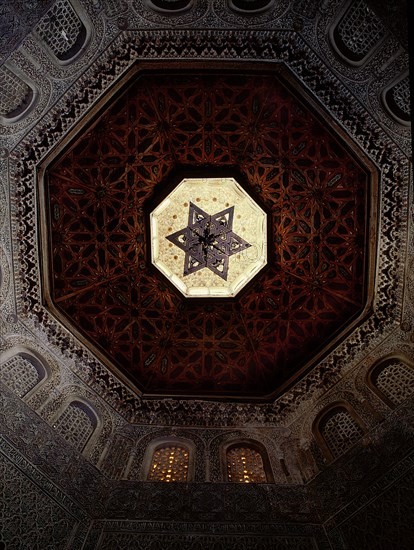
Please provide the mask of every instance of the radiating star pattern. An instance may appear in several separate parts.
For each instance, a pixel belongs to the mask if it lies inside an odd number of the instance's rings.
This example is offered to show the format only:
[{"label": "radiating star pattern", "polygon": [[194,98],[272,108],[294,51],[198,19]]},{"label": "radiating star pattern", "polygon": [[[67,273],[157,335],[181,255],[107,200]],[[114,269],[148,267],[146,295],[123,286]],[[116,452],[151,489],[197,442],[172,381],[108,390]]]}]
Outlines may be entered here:
[{"label": "radiating star pattern", "polygon": [[187,276],[206,267],[223,279],[227,280],[229,265],[229,257],[252,246],[233,231],[234,205],[213,215],[209,214],[190,201],[188,223],[187,227],[165,237],[171,242],[185,252],[183,276]]},{"label": "radiating star pattern", "polygon": [[[110,370],[114,366],[144,394],[256,398],[275,394],[303,375],[313,358],[349,326],[364,310],[368,283],[370,207],[368,201],[371,191],[369,171],[352,153],[328,117],[317,117],[298,84],[290,87],[281,73],[251,74],[243,66],[243,71],[227,74],[221,69],[179,74],[177,70],[134,75],[135,80],[114,104],[97,114],[99,120],[88,133],[79,128],[75,139],[48,168],[45,182],[50,233],[49,258],[50,299],[62,315],[62,322],[78,331],[93,354],[97,349]],[[237,167],[237,175],[268,209],[268,264],[253,283],[232,299],[188,299],[164,278],[149,260],[149,223],[145,215],[169,186],[175,170],[184,174],[214,166],[224,171]],[[240,254],[254,255],[255,237],[242,233],[237,224],[239,209],[237,201],[206,203],[190,194],[186,197],[210,213],[235,205],[233,228],[253,246]],[[182,273],[185,253],[166,239],[166,250],[178,252],[177,271],[184,281],[210,276],[223,286],[231,280],[238,255],[231,257],[227,282],[206,269],[186,278]],[[161,238],[187,226],[188,204],[178,225],[166,220]],[[27,298],[33,306],[33,291],[30,287]]]}]

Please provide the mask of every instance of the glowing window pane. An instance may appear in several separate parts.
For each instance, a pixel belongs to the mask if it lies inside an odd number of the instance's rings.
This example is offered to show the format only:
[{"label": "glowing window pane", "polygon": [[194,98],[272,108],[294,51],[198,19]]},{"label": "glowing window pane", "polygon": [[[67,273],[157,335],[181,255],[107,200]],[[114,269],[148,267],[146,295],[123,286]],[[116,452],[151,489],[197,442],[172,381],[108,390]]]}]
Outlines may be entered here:
[{"label": "glowing window pane", "polygon": [[177,446],[167,446],[158,449],[154,452],[147,478],[148,481],[175,482],[186,482],[188,478],[189,456],[189,452],[185,448]]},{"label": "glowing window pane", "polygon": [[232,447],[227,453],[227,469],[228,481],[232,482],[249,483],[264,483],[267,481],[261,454],[257,451],[248,447]]}]

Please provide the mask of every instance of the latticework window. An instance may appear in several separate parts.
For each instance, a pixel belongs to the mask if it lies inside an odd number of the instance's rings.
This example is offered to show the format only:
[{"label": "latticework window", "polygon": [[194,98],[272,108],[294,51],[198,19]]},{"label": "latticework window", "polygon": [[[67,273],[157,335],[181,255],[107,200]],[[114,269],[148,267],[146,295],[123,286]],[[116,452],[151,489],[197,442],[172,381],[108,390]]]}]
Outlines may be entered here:
[{"label": "latticework window", "polygon": [[395,404],[399,404],[409,397],[414,391],[414,370],[400,361],[396,360],[387,364],[380,370],[376,374],[373,381],[374,385],[391,401]]},{"label": "latticework window", "polygon": [[338,47],[341,49],[343,54],[351,60],[357,62],[363,60],[384,35],[384,28],[381,22],[363,0],[360,0],[356,2],[352,2],[350,7],[344,15],[335,30],[335,36]]},{"label": "latticework window", "polygon": [[363,434],[363,430],[345,409],[336,409],[335,412],[329,413],[326,419],[323,420],[320,424],[320,432],[333,456],[335,458],[346,452]]},{"label": "latticework window", "polygon": [[398,108],[402,111],[409,117],[410,115],[410,88],[409,77],[407,76],[397,83],[392,89],[392,96],[394,101]]},{"label": "latticework window", "polygon": [[170,445],[159,448],[154,452],[147,478],[148,481],[175,482],[186,482],[188,478],[189,458],[189,451],[184,447],[174,445]]},{"label": "latticework window", "polygon": [[227,468],[227,477],[229,482],[254,483],[265,483],[267,480],[264,468],[263,461],[261,454],[256,450],[247,446],[237,446],[229,449],[226,454]]},{"label": "latticework window", "polygon": [[31,101],[33,96],[33,91],[27,83],[22,80],[15,74],[5,66],[0,67],[0,88],[1,92],[0,97],[0,116],[3,116],[7,118],[13,118],[24,112],[27,108]]},{"label": "latticework window", "polygon": [[71,444],[76,448],[81,451],[85,446],[92,434],[96,426],[96,420],[92,412],[88,410],[87,406],[81,403],[75,402],[71,402],[54,424],[54,428]]},{"label": "latticework window", "polygon": [[410,99],[410,84],[408,74],[388,90],[385,95],[385,100],[388,107],[391,112],[399,121],[408,124],[411,118]]},{"label": "latticework window", "polygon": [[20,397],[22,397],[28,393],[32,388],[36,386],[42,377],[35,365],[28,359],[20,355],[16,355],[0,366],[0,377],[2,381]]},{"label": "latticework window", "polygon": [[86,29],[70,3],[66,0],[58,0],[41,21],[36,28],[36,31],[48,46],[56,57],[62,61],[70,59],[76,55],[84,44],[86,36]]}]

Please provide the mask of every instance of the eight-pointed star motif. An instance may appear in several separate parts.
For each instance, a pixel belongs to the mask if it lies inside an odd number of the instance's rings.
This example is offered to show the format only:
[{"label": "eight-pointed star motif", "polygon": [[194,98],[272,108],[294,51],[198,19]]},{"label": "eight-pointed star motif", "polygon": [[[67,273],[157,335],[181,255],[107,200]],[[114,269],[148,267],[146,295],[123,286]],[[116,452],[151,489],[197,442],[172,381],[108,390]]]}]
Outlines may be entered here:
[{"label": "eight-pointed star motif", "polygon": [[250,247],[249,243],[233,232],[234,205],[211,216],[190,201],[189,211],[188,226],[166,237],[171,242],[185,252],[184,269],[183,276],[189,275],[206,267],[223,279],[227,280],[229,261],[229,257]]}]

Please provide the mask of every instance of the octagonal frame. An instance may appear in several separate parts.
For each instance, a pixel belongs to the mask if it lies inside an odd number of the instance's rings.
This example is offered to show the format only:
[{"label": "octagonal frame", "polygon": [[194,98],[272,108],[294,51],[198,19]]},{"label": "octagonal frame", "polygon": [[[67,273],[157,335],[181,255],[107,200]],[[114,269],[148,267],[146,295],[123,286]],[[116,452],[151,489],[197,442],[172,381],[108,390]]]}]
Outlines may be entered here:
[{"label": "octagonal frame", "polygon": [[[336,133],[354,159],[369,175],[369,221],[367,222],[365,267],[366,279],[364,286],[364,305],[359,312],[349,319],[349,323],[334,332],[327,343],[315,350],[315,354],[298,369],[293,376],[267,394],[259,397],[229,394],[211,395],[161,392],[163,397],[170,397],[212,399],[233,399],[237,401],[265,402],[273,400],[287,390],[339,344],[360,324],[365,320],[372,308],[374,292],[378,227],[378,171],[375,165],[345,131],[335,123],[324,107],[315,101],[285,66],[278,62],[267,63],[255,62],[247,71],[251,74],[277,74],[285,86],[297,97],[302,97],[313,114],[327,120],[331,133]],[[115,373],[127,385],[143,397],[153,398],[161,394],[157,392],[142,391],[135,383],[122,372],[97,344],[91,342],[66,316],[52,300],[49,276],[50,268],[49,250],[50,244],[48,237],[49,213],[44,210],[48,194],[44,183],[47,169],[55,164],[78,135],[87,128],[92,129],[102,113],[132,85],[134,75],[156,72],[161,68],[157,62],[136,62],[126,74],[112,85],[100,99],[91,107],[87,113],[46,156],[37,164],[37,207],[39,211],[39,244],[41,251],[41,293],[42,301],[52,315],[88,349]],[[200,70],[215,71],[218,63],[193,61],[185,63],[172,61],[168,64],[169,69],[190,73],[189,64]],[[222,61],[219,67],[237,72],[242,64],[232,61]],[[248,283],[235,298],[224,298],[227,300],[239,300],[246,291],[254,284],[254,280]],[[273,251],[268,247],[268,265],[263,267],[262,271],[268,268]],[[162,275],[164,281],[171,289],[171,283]],[[209,298],[209,301],[223,300],[223,298]],[[205,166],[210,170],[215,171],[215,166]],[[175,293],[185,299],[174,286]],[[190,301],[206,300],[202,298],[195,298]],[[188,172],[198,172],[197,168]],[[270,223],[267,232],[271,232]],[[268,237],[268,243],[273,241]]]},{"label": "octagonal frame", "polygon": [[154,195],[144,205],[144,211],[147,243],[151,243],[151,214],[180,184],[184,179],[233,178],[239,186],[254,203],[262,210],[266,217],[266,261],[246,283],[232,295],[219,295],[203,296],[197,295],[187,296],[169,279],[167,275],[154,264],[150,246],[147,247],[147,266],[152,273],[156,272],[169,288],[175,292],[182,299],[193,302],[202,301],[211,302],[224,300],[229,301],[236,300],[252,286],[260,275],[269,267],[275,257],[274,252],[270,244],[273,239],[272,227],[268,220],[271,214],[270,210],[261,198],[248,184],[244,175],[235,167],[219,167],[215,166],[195,167],[189,167],[182,165],[177,165],[167,177],[154,188]]}]

